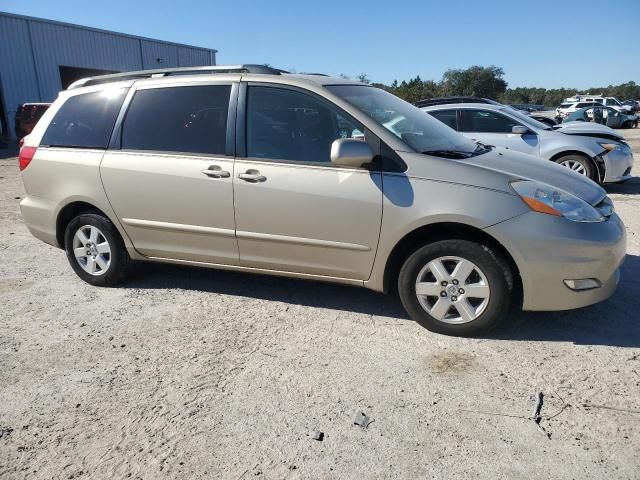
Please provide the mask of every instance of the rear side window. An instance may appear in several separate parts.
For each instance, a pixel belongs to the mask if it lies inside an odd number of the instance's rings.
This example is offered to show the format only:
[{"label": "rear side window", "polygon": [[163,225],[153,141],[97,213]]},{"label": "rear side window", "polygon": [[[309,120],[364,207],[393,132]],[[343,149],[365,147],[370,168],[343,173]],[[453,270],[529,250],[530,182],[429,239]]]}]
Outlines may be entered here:
[{"label": "rear side window", "polygon": [[139,90],[132,100],[124,121],[122,131],[122,149],[181,152],[208,154],[225,154],[227,119],[231,86],[227,85],[208,85],[204,86],[175,87]]},{"label": "rear side window", "polygon": [[44,134],[41,144],[49,146],[106,149],[118,114],[128,89],[106,89],[98,92],[77,95],[68,98],[55,115]]},{"label": "rear side window", "polygon": [[457,124],[456,114],[456,110],[441,110],[437,111],[429,111],[428,113],[448,126],[456,131],[458,129]]},{"label": "rear side window", "polygon": [[516,121],[497,112],[484,110],[461,109],[461,114],[462,118],[461,125],[461,131],[468,132],[501,133],[511,133],[513,126],[520,125]]}]

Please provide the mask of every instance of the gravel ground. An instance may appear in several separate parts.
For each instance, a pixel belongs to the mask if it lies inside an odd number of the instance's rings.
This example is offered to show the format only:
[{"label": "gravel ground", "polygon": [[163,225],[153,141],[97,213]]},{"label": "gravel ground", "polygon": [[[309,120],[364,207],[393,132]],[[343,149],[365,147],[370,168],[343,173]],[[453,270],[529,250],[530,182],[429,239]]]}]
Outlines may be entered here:
[{"label": "gravel ground", "polygon": [[[532,478],[638,478],[640,434],[640,178],[608,188],[628,229],[628,254],[620,285],[613,298],[596,306],[568,312],[522,314],[490,339],[459,339],[431,334],[408,319],[396,299],[357,288],[166,265],[143,265],[135,277],[120,288],[94,288],[80,281],[69,267],[63,252],[33,239],[21,220],[18,203],[23,191],[15,158],[0,159],[0,478],[244,478]],[[538,390],[545,393],[541,425],[550,438],[530,420]],[[640,160],[640,129],[624,131]],[[353,424],[357,411],[369,416],[367,428]],[[322,440],[314,439],[315,432],[323,432]]]}]

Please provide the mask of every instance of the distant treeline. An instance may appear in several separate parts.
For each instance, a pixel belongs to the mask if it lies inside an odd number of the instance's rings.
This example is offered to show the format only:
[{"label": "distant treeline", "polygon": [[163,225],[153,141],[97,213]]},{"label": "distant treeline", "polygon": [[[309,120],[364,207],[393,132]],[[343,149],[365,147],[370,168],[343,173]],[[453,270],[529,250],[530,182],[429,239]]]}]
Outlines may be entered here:
[{"label": "distant treeline", "polygon": [[[629,99],[640,99],[640,86],[633,81],[616,85],[595,87],[584,90],[569,88],[547,89],[543,88],[527,87],[508,88],[508,84],[504,79],[504,72],[502,68],[494,66],[485,67],[481,66],[473,66],[466,69],[451,69],[445,72],[440,81],[428,80],[423,80],[419,77],[406,81],[395,81],[390,85],[376,83],[372,84],[384,89],[412,103],[424,99],[445,96],[474,96],[494,99],[506,104],[535,104],[554,107],[560,104],[565,98],[582,93],[599,94],[616,97],[622,101]],[[367,83],[371,83],[366,74],[361,74],[356,78]]]}]

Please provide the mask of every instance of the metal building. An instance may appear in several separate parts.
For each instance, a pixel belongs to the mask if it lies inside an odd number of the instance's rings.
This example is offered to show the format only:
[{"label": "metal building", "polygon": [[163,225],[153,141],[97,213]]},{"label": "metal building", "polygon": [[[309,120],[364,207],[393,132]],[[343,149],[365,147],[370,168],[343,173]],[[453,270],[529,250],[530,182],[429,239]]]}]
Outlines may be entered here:
[{"label": "metal building", "polygon": [[77,79],[89,76],[116,72],[158,68],[209,65],[216,65],[216,50],[180,44],[43,19],[0,12],[0,136],[15,138],[14,119],[18,105],[29,102],[52,102],[56,97],[58,92]]}]

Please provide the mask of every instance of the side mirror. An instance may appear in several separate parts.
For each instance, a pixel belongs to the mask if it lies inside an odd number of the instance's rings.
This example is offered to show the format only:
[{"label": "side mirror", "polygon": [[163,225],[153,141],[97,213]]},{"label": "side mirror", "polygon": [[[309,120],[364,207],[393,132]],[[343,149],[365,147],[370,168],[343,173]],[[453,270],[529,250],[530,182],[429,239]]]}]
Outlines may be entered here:
[{"label": "side mirror", "polygon": [[348,139],[341,138],[332,142],[330,157],[332,164],[336,165],[352,167],[359,167],[372,161],[373,157],[373,153],[371,148],[366,142],[347,138]]},{"label": "side mirror", "polygon": [[529,130],[527,127],[520,125],[516,125],[512,127],[512,133],[515,134],[519,135],[523,135],[529,132]]}]

